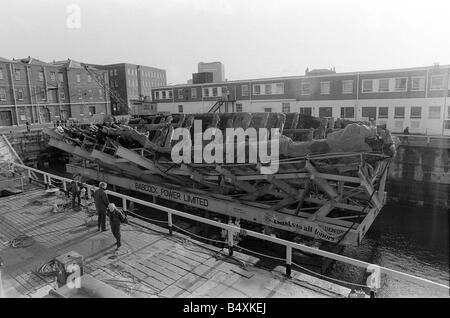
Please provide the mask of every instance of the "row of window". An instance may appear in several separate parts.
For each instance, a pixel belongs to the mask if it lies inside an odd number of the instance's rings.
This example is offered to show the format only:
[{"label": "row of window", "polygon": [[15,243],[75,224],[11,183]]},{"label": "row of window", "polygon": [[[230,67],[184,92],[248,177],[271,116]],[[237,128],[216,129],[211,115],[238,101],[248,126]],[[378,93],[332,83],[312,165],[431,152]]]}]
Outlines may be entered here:
[{"label": "row of window", "polygon": [[[20,81],[21,79],[21,70],[19,69],[14,69],[14,77],[16,81]],[[50,74],[49,75],[50,81],[55,82],[56,82],[56,72],[52,71],[48,73]],[[43,71],[39,71],[38,74],[38,81],[40,82],[44,82],[45,76],[44,78],[44,73]],[[64,77],[62,72],[58,72],[58,80],[59,82],[63,82]],[[3,68],[2,70],[0,67],[0,80],[3,80],[4,78]]]},{"label": "row of window", "polygon": [[[45,89],[42,87],[37,87],[36,90],[36,96],[39,96],[42,100],[46,100],[47,98]],[[15,91],[16,95],[16,99],[20,101],[24,99],[24,89],[22,88],[16,88]],[[6,89],[4,88],[0,88],[0,101],[7,101]],[[84,94],[87,98],[92,99],[93,99],[93,90],[90,89],[86,91],[85,90]],[[103,99],[103,89],[98,89],[98,95],[99,99]],[[82,99],[83,93],[83,92],[80,88],[77,93],[78,99]],[[61,100],[65,100],[65,92],[60,90],[59,95],[60,93],[60,98]]]},{"label": "row of window", "polygon": [[[156,78],[163,79],[164,77],[164,73],[153,71],[141,71],[141,76],[143,77]],[[137,76],[137,69],[127,69],[127,74],[129,75],[133,75]],[[114,70],[110,70],[110,75],[113,76],[117,76],[117,71],[115,68]]]},{"label": "row of window", "polygon": [[[362,93],[385,92],[407,92],[408,78],[406,77],[402,77],[400,78],[393,78],[371,79],[364,79],[362,82]],[[434,75],[430,77],[429,90],[443,90],[445,87],[445,75]],[[411,91],[425,91],[425,76],[416,76],[411,78],[410,84],[411,86]],[[450,79],[448,82],[449,90],[450,88]]]},{"label": "row of window", "polygon": [[[396,78],[368,79],[362,79],[362,93],[406,92],[408,87],[408,77],[400,77]],[[267,84],[253,84],[253,96],[264,95],[270,95],[285,94],[284,83],[271,83]],[[443,90],[445,87],[445,75],[433,75],[430,78],[429,90]],[[425,91],[425,76],[413,76],[410,81],[411,91]],[[354,80],[342,80],[342,94],[352,94],[354,89]],[[300,85],[300,91],[301,95],[310,95],[312,92],[311,81],[302,81]],[[204,88],[204,97],[217,96],[223,96],[220,92],[220,87],[216,88]],[[330,81],[320,81],[320,95],[329,95],[331,83]],[[249,85],[244,83],[241,87],[241,96],[249,96]],[[191,88],[192,99],[197,97],[197,88]],[[448,83],[448,89],[450,89],[450,77]],[[214,93],[210,91],[214,89]]]},{"label": "row of window", "polygon": [[[340,107],[340,118],[353,119],[355,118],[355,107]],[[428,109],[428,119],[439,119],[442,117],[441,110],[441,106],[430,106]],[[422,107],[418,106],[410,107],[410,119],[422,119]],[[362,116],[370,119],[374,119],[377,107],[362,107]],[[319,117],[333,117],[333,111],[332,107],[318,107]],[[378,107],[378,118],[383,119],[389,118],[389,107]],[[394,107],[394,118],[405,118],[405,107]],[[312,115],[313,107],[300,107],[299,111],[301,114]],[[290,103],[282,103],[282,113],[291,113]],[[242,112],[242,104],[238,103],[236,105],[236,112]],[[272,112],[272,108],[264,108],[264,112]],[[450,105],[448,109],[447,117],[450,118]]]}]

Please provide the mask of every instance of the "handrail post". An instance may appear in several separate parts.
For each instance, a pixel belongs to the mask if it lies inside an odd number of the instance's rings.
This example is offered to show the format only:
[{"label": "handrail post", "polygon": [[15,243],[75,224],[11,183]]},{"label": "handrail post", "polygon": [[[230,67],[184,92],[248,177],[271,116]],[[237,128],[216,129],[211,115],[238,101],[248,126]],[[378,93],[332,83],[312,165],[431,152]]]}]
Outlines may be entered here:
[{"label": "handrail post", "polygon": [[370,288],[370,296],[371,298],[375,298],[377,290],[380,289],[381,285],[381,270],[380,266],[372,264],[367,267],[367,272],[370,273],[370,274],[366,281],[367,286]]},{"label": "handrail post", "polygon": [[63,189],[65,194],[67,191],[67,186],[66,181],[67,180],[63,179]]},{"label": "handrail post", "polygon": [[286,277],[291,278],[291,274],[292,258],[292,247],[290,246],[286,246]]},{"label": "handrail post", "polygon": [[228,229],[228,244],[229,256],[233,256],[233,247],[234,243],[233,236],[233,231],[230,229]]},{"label": "handrail post", "polygon": [[27,169],[28,173],[28,178],[30,185],[32,181],[31,173],[31,170],[29,169]]},{"label": "handrail post", "polygon": [[172,235],[173,231],[173,227],[172,214],[171,212],[168,212],[168,223],[169,231],[169,235]]},{"label": "handrail post", "polygon": [[44,172],[43,176],[44,180],[45,189],[48,189],[47,178],[47,176]]},{"label": "handrail post", "polygon": [[127,210],[127,202],[126,198],[122,197],[122,206],[123,210]]}]

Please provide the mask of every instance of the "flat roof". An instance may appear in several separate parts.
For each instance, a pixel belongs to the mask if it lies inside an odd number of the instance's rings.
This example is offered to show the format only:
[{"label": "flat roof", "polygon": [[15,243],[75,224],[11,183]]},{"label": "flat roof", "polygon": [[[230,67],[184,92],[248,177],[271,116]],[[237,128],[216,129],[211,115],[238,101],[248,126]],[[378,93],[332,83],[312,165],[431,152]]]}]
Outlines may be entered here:
[{"label": "flat roof", "polygon": [[[160,87],[154,88],[152,90],[173,88],[180,87],[187,87],[210,86],[220,86],[230,84],[237,84],[242,83],[257,82],[289,80],[314,78],[329,77],[350,76],[372,74],[397,73],[395,72],[406,72],[423,71],[436,69],[437,66],[425,66],[423,67],[414,67],[410,68],[390,69],[382,70],[366,71],[348,72],[338,73],[322,74],[283,76],[275,77],[257,78],[238,80],[231,80],[227,81],[210,83],[198,84],[188,84],[186,83],[182,84],[168,85]],[[446,69],[450,68],[450,65],[439,65],[437,68],[440,69]]]}]

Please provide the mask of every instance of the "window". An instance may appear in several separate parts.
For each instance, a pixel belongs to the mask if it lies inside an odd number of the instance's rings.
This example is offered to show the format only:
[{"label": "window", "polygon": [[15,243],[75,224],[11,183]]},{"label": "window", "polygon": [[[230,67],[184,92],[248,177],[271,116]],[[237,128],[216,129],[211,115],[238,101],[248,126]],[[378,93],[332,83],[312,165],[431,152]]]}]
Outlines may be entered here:
[{"label": "window", "polygon": [[302,82],[301,85],[301,95],[309,95],[310,93],[311,86],[310,82]]},{"label": "window", "polygon": [[412,77],[411,80],[411,90],[414,91],[423,91],[425,87],[425,77]]},{"label": "window", "polygon": [[373,92],[373,80],[364,80],[362,81],[363,87],[362,92]]},{"label": "window", "polygon": [[93,97],[92,91],[90,88],[88,91],[88,95],[89,99],[92,99]]},{"label": "window", "polygon": [[276,83],[276,94],[284,94],[284,83]]},{"label": "window", "polygon": [[178,111],[179,113],[183,113],[183,105],[178,105]]},{"label": "window", "polygon": [[39,93],[41,97],[42,100],[46,100],[46,90],[42,87],[39,88]]},{"label": "window", "polygon": [[271,113],[272,112],[272,108],[264,108],[264,112]]},{"label": "window", "polygon": [[269,84],[264,85],[265,87],[264,94],[267,95],[271,95],[272,93],[272,86]]},{"label": "window", "polygon": [[395,107],[394,110],[394,118],[405,118],[405,107]]},{"label": "window", "polygon": [[410,114],[410,118],[421,118],[421,109],[423,108],[419,107],[411,107]]},{"label": "window", "polygon": [[23,100],[23,90],[22,88],[18,88],[16,92],[16,96],[17,100]]},{"label": "window", "polygon": [[195,99],[196,97],[197,99],[197,88],[191,88],[191,98]]},{"label": "window", "polygon": [[63,77],[63,73],[59,72],[58,74],[58,78],[59,82],[64,82]]},{"label": "window", "polygon": [[407,89],[407,78],[396,78],[395,81],[395,91],[406,91]]},{"label": "window", "polygon": [[431,76],[430,90],[439,90],[443,89],[444,85],[444,76]]},{"label": "window", "polygon": [[241,95],[244,96],[249,96],[249,85],[245,84],[246,85],[242,85],[241,88]]},{"label": "window", "polygon": [[95,114],[96,114],[96,110],[95,106],[89,106],[89,115],[91,116]]},{"label": "window", "polygon": [[242,104],[241,103],[237,103],[236,106],[236,112],[242,112],[243,108],[242,109]]},{"label": "window", "polygon": [[168,92],[168,98],[171,99],[173,98],[173,92],[174,91],[170,90]]},{"label": "window", "polygon": [[378,117],[381,118],[388,118],[388,107],[379,107],[378,110]]},{"label": "window", "polygon": [[3,80],[3,69],[0,68],[0,80]]},{"label": "window", "polygon": [[114,69],[114,76],[117,76],[117,69]]},{"label": "window", "polygon": [[319,107],[319,117],[321,118],[328,117],[332,117],[332,107]]},{"label": "window", "polygon": [[162,99],[166,99],[166,94],[167,96],[166,92],[167,91],[162,91]]},{"label": "window", "polygon": [[282,112],[285,113],[290,113],[290,103],[282,103]]},{"label": "window", "polygon": [[183,89],[178,89],[178,97],[179,99],[183,99],[184,98],[183,93]]},{"label": "window", "polygon": [[109,70],[109,75],[112,76],[113,76],[113,70]]},{"label": "window", "polygon": [[260,95],[261,93],[261,89],[260,85],[254,85],[253,88],[253,95]]},{"label": "window", "polygon": [[325,95],[331,94],[330,93],[330,82],[328,81],[324,82],[320,82],[320,94]]},{"label": "window", "polygon": [[16,81],[20,81],[21,79],[21,74],[20,69],[15,69],[14,71],[15,79]]},{"label": "window", "polygon": [[450,106],[448,106],[447,111],[447,118],[450,118]]},{"label": "window", "polygon": [[60,91],[60,100],[65,100],[65,92],[64,91]]},{"label": "window", "polygon": [[78,89],[78,99],[82,99],[82,90],[80,89]]},{"label": "window", "polygon": [[354,107],[341,107],[341,118],[354,118]]},{"label": "window", "polygon": [[228,88],[229,87],[222,87],[221,90],[221,95],[224,96],[229,97],[230,92]]},{"label": "window", "polygon": [[56,76],[55,72],[50,72],[50,80],[52,81],[56,81]]},{"label": "window", "polygon": [[203,93],[204,97],[209,97],[209,88],[204,88]]},{"label": "window", "polygon": [[76,82],[79,83],[81,82],[81,75],[80,74],[76,74]]},{"label": "window", "polygon": [[218,89],[219,88],[216,87],[212,88],[212,93],[213,97],[219,96],[218,95]]},{"label": "window", "polygon": [[312,107],[301,107],[300,106],[299,111],[300,114],[312,116]]},{"label": "window", "polygon": [[6,89],[4,88],[0,88],[0,100],[2,101],[6,101]]},{"label": "window", "polygon": [[353,80],[343,80],[342,83],[342,93],[345,94],[352,94],[353,92]]},{"label": "window", "polygon": [[429,119],[440,119],[441,117],[441,107],[439,106],[430,106],[429,109]]},{"label": "window", "polygon": [[89,83],[92,82],[92,78],[90,74],[87,75],[87,80]]},{"label": "window", "polygon": [[378,91],[381,92],[388,92],[389,90],[389,79],[380,79],[379,82],[379,86]]},{"label": "window", "polygon": [[98,89],[98,95],[100,99],[103,99],[103,90],[102,89]]},{"label": "window", "polygon": [[161,92],[157,91],[155,93],[155,99],[160,99],[160,95],[159,97],[160,93]]},{"label": "window", "polygon": [[419,129],[420,127],[420,121],[411,121],[411,128],[414,129]]}]

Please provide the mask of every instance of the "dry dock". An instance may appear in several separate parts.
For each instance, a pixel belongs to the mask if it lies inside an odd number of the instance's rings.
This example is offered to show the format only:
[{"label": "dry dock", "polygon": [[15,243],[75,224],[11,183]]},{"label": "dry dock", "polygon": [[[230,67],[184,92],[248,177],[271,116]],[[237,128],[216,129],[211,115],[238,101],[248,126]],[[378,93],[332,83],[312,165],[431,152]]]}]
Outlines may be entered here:
[{"label": "dry dock", "polygon": [[[109,285],[133,297],[246,297],[250,298],[291,297],[347,297],[350,290],[332,283],[312,277],[296,271],[292,271],[292,278],[288,279],[284,276],[285,268],[280,266],[270,271],[257,266],[258,258],[237,252],[231,257],[220,248],[194,241],[178,232],[169,237],[167,230],[131,217],[131,224],[122,226],[122,247],[118,255],[114,254],[114,239],[110,231],[97,233],[96,219],[89,219],[84,211],[77,212],[69,208],[58,211],[53,211],[53,204],[62,199],[46,193],[43,189],[27,186],[24,193],[0,199],[0,256],[3,260],[2,275],[4,293],[6,297],[42,297],[47,295],[50,290],[56,287],[54,277],[39,274],[37,270],[41,265],[57,256],[70,251],[76,251],[84,257],[84,274],[89,274]],[[33,238],[24,242],[24,247],[12,247],[9,243],[22,234]]]}]

